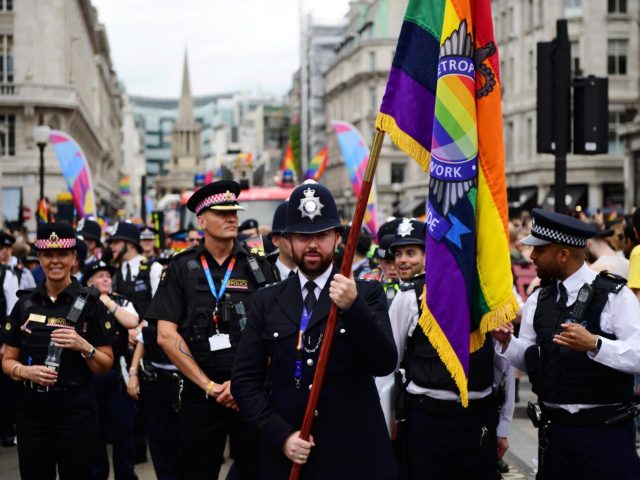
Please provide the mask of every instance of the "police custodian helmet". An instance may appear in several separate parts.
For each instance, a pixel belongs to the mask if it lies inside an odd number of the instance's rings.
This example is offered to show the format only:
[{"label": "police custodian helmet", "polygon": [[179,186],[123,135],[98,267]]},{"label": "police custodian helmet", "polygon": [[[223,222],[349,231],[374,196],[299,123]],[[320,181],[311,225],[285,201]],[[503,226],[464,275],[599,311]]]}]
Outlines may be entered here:
[{"label": "police custodian helmet", "polygon": [[333,229],[337,229],[341,231],[344,227],[341,223],[335,201],[330,191],[325,187],[313,181],[308,180],[299,186],[291,193],[287,207],[286,226],[283,233],[302,233],[311,234]]},{"label": "police custodian helmet", "polygon": [[38,226],[37,233],[37,237],[34,248],[39,251],[48,250],[75,249],[77,241],[76,233],[72,226],[64,222],[48,222]]}]

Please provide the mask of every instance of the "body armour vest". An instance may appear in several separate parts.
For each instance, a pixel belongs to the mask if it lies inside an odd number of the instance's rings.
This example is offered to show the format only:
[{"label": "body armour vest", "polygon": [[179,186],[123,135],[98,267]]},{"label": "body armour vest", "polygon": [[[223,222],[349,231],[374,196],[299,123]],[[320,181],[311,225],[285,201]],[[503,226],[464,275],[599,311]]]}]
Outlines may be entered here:
[{"label": "body armour vest", "polygon": [[124,296],[132,302],[141,320],[142,319],[152,299],[152,290],[150,280],[150,270],[151,264],[144,258],[140,264],[139,271],[135,279],[127,283],[122,276],[121,268],[118,268],[114,276],[113,283],[113,290],[119,294]]},{"label": "body armour vest", "polygon": [[[534,391],[542,401],[563,404],[608,404],[624,402],[630,399],[633,393],[633,375],[621,372],[590,359],[586,352],[578,352],[553,343],[553,337],[561,331],[560,325],[569,318],[572,307],[560,307],[557,302],[557,281],[549,285],[541,288],[534,317],[533,324],[536,335],[536,344],[527,349],[525,359]],[[604,333],[600,327],[600,317],[608,298],[609,293],[618,293],[626,282],[620,277],[616,277],[601,272],[592,283],[594,294],[587,308],[583,324],[592,334],[614,340],[616,335]]]},{"label": "body armour vest", "polygon": [[[130,357],[129,353],[128,330],[123,326],[119,322],[112,313],[109,313],[115,328],[117,340],[112,346],[114,357],[113,369],[120,369],[118,357],[124,356],[128,361]],[[127,300],[125,296],[113,292],[108,296],[122,308],[126,304]]]},{"label": "body armour vest", "polygon": [[[436,350],[423,332],[422,328],[418,325],[409,339],[407,345],[406,365],[407,379],[420,387],[425,388],[458,392],[458,388],[449,372],[440,358]],[[493,382],[493,347],[491,338],[488,334],[483,345],[478,351],[470,355],[469,376],[468,391],[483,391],[492,386]],[[422,307],[419,298],[422,294],[425,281],[423,276],[413,280],[413,285],[402,286],[402,290],[414,289],[418,303],[420,314],[422,313]]]}]

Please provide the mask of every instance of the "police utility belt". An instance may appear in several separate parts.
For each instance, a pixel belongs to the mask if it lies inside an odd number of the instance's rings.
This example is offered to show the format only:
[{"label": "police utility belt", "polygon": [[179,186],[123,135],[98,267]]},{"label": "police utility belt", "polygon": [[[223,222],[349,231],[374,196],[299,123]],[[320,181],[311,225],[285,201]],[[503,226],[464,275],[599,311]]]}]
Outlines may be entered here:
[{"label": "police utility belt", "polygon": [[547,423],[573,427],[588,426],[617,423],[616,418],[627,410],[628,406],[616,405],[612,405],[583,409],[573,414],[565,409],[548,407],[542,404],[529,402],[526,413],[536,428]]},{"label": "police utility belt", "polygon": [[447,416],[461,415],[470,412],[478,412],[492,410],[494,409],[496,401],[495,395],[492,393],[482,398],[469,400],[467,408],[463,407],[461,401],[436,399],[425,395],[418,395],[406,393],[406,403],[408,407],[417,409],[429,414],[436,415],[449,415]]}]

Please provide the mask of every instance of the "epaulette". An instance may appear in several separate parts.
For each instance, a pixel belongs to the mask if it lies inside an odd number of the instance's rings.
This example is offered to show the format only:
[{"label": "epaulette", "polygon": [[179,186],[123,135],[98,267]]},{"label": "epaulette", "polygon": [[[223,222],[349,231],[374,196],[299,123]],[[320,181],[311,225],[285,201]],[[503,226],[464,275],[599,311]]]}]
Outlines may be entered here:
[{"label": "epaulette", "polygon": [[89,287],[82,286],[81,288],[80,286],[80,293],[88,298],[95,300],[99,298],[100,294],[97,288],[93,286]]},{"label": "epaulette", "polygon": [[23,289],[19,290],[16,292],[16,296],[19,298],[27,295],[32,294],[35,292],[35,288],[31,288],[27,289]]},{"label": "epaulette", "polygon": [[625,278],[607,271],[606,270],[599,273],[594,282],[594,288],[613,293],[617,294],[621,291],[623,287],[627,284],[627,280]]},{"label": "epaulette", "polygon": [[415,284],[412,282],[407,282],[409,283],[404,283],[400,285],[400,290],[403,291],[411,291],[415,289]]}]

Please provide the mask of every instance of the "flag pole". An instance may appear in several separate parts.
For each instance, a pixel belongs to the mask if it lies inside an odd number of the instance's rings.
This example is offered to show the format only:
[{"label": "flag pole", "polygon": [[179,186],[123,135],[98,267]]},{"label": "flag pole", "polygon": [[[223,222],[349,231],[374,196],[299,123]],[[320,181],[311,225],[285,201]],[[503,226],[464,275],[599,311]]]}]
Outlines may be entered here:
[{"label": "flag pole", "polygon": [[[374,139],[352,221],[348,239],[345,249],[341,266],[340,273],[346,277],[350,277],[354,254],[365,213],[385,133],[377,128]],[[337,304],[332,303],[315,372],[313,379],[300,433],[300,438],[308,441],[315,416],[315,412],[318,402],[331,349],[337,318]],[[289,480],[298,480],[303,465],[293,463],[290,473]]]}]

